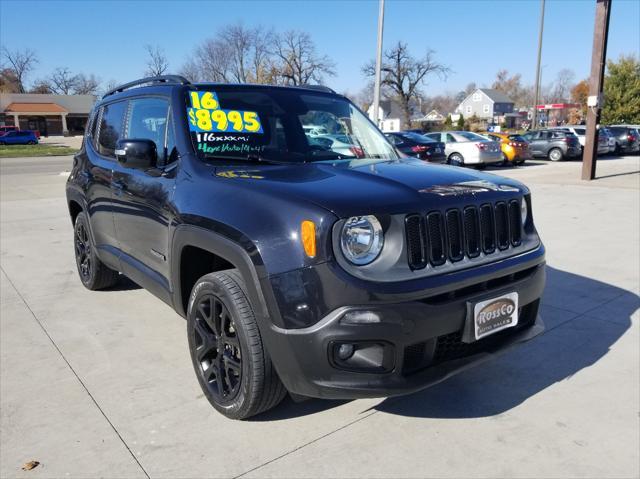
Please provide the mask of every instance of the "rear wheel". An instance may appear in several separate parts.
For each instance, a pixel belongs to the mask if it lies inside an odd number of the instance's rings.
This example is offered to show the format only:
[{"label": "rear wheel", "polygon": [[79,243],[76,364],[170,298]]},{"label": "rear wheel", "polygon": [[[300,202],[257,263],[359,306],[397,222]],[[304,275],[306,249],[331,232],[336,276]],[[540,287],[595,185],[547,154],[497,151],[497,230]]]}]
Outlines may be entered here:
[{"label": "rear wheel", "polygon": [[243,280],[236,269],[207,274],[197,281],[190,296],[187,317],[188,342],[193,365],[200,385],[205,395],[213,407],[227,417],[233,419],[244,419],[268,410],[279,404],[286,394],[286,390],[278,377],[261,337],[253,311],[248,301]]},{"label": "rear wheel", "polygon": [[462,155],[458,153],[454,153],[449,157],[448,162],[450,165],[457,166],[461,167],[464,166],[464,159]]},{"label": "rear wheel", "polygon": [[548,157],[550,160],[555,162],[563,160],[564,156],[563,151],[558,148],[553,148],[548,152]]},{"label": "rear wheel", "polygon": [[79,276],[83,285],[90,290],[100,290],[114,285],[118,279],[119,273],[104,265],[97,256],[95,250],[89,231],[88,224],[85,213],[82,212],[77,215],[74,226],[74,243],[75,257]]}]

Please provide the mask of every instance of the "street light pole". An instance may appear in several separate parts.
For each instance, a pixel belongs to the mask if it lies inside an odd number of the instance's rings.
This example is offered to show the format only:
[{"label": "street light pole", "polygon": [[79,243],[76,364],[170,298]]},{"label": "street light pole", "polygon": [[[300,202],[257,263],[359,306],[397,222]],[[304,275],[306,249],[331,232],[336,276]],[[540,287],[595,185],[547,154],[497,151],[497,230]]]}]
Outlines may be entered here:
[{"label": "street light pole", "polygon": [[539,30],[538,49],[537,56],[536,79],[535,87],[534,104],[533,112],[532,117],[532,129],[537,128],[537,106],[539,102],[540,76],[541,78],[541,56],[543,36],[544,21],[545,7],[545,0],[541,0],[541,6],[540,23]]},{"label": "street light pole", "polygon": [[383,35],[384,13],[384,0],[379,0],[379,8],[377,40],[376,66],[375,71],[374,89],[373,110],[373,115],[372,119],[376,126],[378,125],[379,117],[380,90],[381,86],[381,71],[382,55]]}]

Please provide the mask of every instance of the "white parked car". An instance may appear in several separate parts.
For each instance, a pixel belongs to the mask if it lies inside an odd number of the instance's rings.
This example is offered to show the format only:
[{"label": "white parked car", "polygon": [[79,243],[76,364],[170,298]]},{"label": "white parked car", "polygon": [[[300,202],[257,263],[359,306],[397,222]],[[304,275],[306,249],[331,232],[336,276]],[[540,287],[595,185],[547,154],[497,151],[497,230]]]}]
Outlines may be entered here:
[{"label": "white parked car", "polygon": [[550,129],[560,129],[572,132],[576,136],[577,136],[582,149],[584,150],[586,138],[586,125],[564,125],[562,126],[551,127]]},{"label": "white parked car", "polygon": [[480,135],[466,131],[445,131],[447,132],[429,133],[424,135],[434,140],[445,144],[445,152],[447,159],[447,163],[456,166],[461,166],[470,165],[477,166],[482,168],[488,164],[499,163],[503,161],[500,145],[499,143],[488,139]]}]

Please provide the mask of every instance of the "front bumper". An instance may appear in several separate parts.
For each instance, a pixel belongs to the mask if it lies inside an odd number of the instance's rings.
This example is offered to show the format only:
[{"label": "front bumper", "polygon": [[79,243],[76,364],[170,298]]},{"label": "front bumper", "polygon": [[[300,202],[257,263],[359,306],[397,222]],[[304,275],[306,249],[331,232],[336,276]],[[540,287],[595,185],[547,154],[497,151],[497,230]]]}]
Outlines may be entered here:
[{"label": "front bumper", "polygon": [[[496,275],[480,283],[426,298],[395,302],[368,304],[357,303],[335,309],[311,327],[296,329],[285,329],[272,325],[268,332],[268,349],[283,383],[290,392],[305,396],[335,399],[351,399],[367,397],[383,397],[411,393],[437,383],[509,346],[533,338],[545,329],[537,312],[545,281],[544,262],[502,276]],[[518,292],[521,319],[518,325],[473,343],[462,343],[461,338],[467,312],[467,305],[512,292]],[[365,345],[375,345],[383,352],[380,361],[383,366],[369,370],[349,370],[335,362],[335,345],[343,342]],[[366,324],[345,324],[344,317],[350,311],[373,312],[379,318],[378,322]]]}]

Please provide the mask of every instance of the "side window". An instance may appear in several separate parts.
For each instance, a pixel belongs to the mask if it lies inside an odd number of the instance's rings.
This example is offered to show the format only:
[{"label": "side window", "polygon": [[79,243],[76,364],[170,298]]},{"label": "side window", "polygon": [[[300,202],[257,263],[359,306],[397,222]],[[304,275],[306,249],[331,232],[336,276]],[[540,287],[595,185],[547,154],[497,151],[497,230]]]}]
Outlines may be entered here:
[{"label": "side window", "polygon": [[490,107],[488,104],[484,104],[483,107],[483,113],[489,113]]},{"label": "side window", "polygon": [[128,113],[127,126],[125,137],[129,139],[148,139],[155,143],[158,156],[158,165],[166,165],[167,153],[165,146],[169,105],[167,99],[150,97],[131,100]]},{"label": "side window", "polygon": [[113,157],[117,141],[122,138],[123,118],[128,103],[124,101],[105,105],[102,109],[100,120],[98,136],[98,151],[101,155]]},{"label": "side window", "polygon": [[446,143],[455,143],[457,140],[451,134],[447,133],[446,136]]}]

